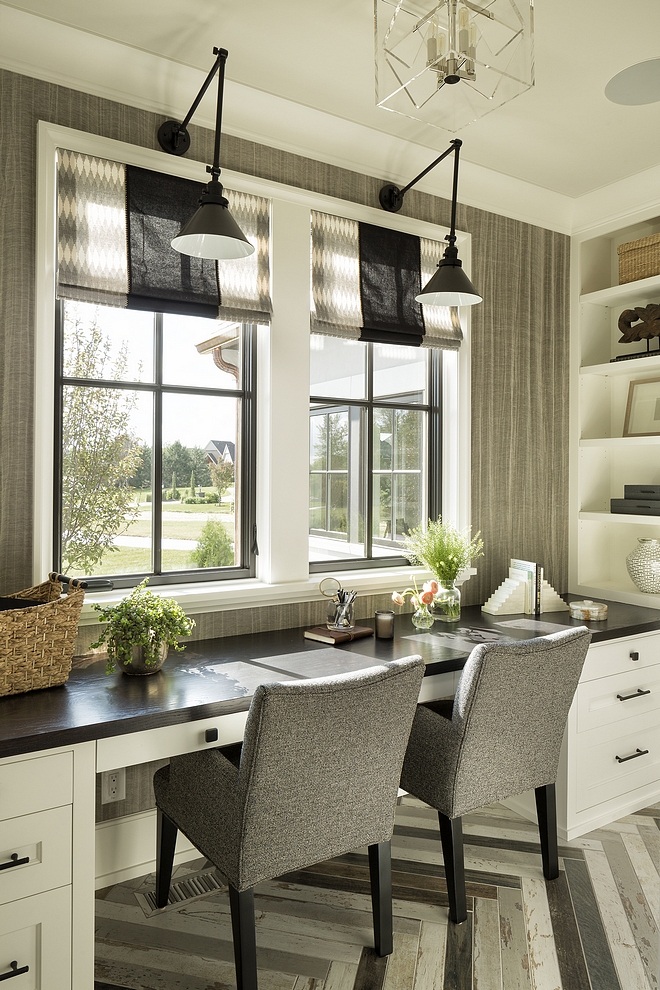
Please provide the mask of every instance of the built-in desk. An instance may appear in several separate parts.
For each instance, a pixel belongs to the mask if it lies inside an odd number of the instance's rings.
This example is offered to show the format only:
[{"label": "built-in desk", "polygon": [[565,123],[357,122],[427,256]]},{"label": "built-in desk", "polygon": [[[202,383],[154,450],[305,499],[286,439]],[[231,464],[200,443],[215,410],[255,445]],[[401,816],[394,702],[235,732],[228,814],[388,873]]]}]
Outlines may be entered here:
[{"label": "built-in desk", "polygon": [[[190,643],[183,654],[172,653],[161,671],[148,677],[105,676],[103,659],[89,658],[77,663],[66,686],[0,699],[0,863],[9,861],[13,853],[29,861],[0,872],[0,948],[39,975],[41,990],[93,990],[93,904],[95,880],[95,773],[227,743],[241,738],[252,691],[262,681],[322,675],[412,654],[421,654],[428,665],[420,697],[424,700],[451,694],[469,651],[477,643],[501,636],[523,639],[579,624],[566,613],[547,613],[539,621],[525,616],[488,616],[476,608],[466,608],[457,626],[437,623],[430,632],[415,631],[408,616],[397,616],[395,640],[362,639],[336,648],[304,640],[300,629]],[[558,786],[560,829],[575,835],[652,800],[660,787],[660,743],[656,705],[660,695],[660,612],[613,603],[606,623],[587,623],[595,635],[569,722]],[[148,850],[142,872],[153,868],[154,839],[150,813],[112,834],[120,861],[123,843],[133,844],[140,829]],[[608,747],[649,747],[648,756],[625,764],[620,774]],[[620,706],[616,690],[646,689],[647,680],[652,692]],[[631,736],[631,717],[654,741]],[[218,728],[218,740],[206,742],[208,728]]]}]

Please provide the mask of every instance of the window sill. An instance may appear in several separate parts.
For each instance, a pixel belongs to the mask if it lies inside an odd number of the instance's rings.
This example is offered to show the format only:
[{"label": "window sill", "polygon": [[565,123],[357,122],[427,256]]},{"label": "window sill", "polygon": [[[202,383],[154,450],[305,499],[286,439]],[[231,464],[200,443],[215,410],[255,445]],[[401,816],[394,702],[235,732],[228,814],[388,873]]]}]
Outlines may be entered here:
[{"label": "window sill", "polygon": [[[269,585],[257,579],[247,579],[229,582],[215,582],[162,586],[152,589],[155,594],[176,599],[188,615],[258,606],[265,606],[319,600],[323,597],[317,589],[324,575],[313,575],[306,581]],[[380,594],[402,589],[417,580],[418,586],[430,577],[430,573],[422,568],[406,565],[399,568],[368,569],[334,573],[326,575],[336,577],[344,587],[354,589],[360,594]],[[98,603],[104,606],[115,604],[130,593],[129,589],[116,589],[110,592],[100,592],[86,595],[79,625],[89,625],[98,622],[98,617],[91,605]],[[461,583],[477,571],[470,567],[457,583]]]}]

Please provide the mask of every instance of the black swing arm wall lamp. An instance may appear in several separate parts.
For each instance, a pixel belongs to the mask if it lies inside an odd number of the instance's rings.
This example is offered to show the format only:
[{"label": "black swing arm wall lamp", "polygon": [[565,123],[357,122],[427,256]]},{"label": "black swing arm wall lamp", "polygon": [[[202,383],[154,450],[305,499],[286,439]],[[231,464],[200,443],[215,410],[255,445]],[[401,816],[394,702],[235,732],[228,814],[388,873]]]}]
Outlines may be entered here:
[{"label": "black swing arm wall lamp", "polygon": [[403,204],[405,193],[430,171],[453,152],[454,156],[454,165],[450,231],[445,238],[448,243],[437,270],[431,279],[416,298],[418,302],[431,305],[450,306],[467,306],[482,302],[482,297],[474,287],[463,269],[456,245],[456,220],[459,156],[462,140],[454,139],[443,153],[402,189],[393,184],[388,184],[382,187],[379,194],[379,200],[382,208],[390,212],[398,212]]},{"label": "black swing arm wall lamp", "polygon": [[190,148],[190,138],[187,127],[216,73],[219,72],[213,165],[205,167],[211,178],[201,195],[197,211],[171,243],[173,248],[181,253],[195,257],[221,260],[243,258],[252,254],[255,249],[245,236],[229,211],[227,198],[223,195],[223,187],[219,180],[221,171],[219,163],[225,67],[228,53],[226,49],[214,47],[213,53],[217,58],[183,122],[169,120],[163,123],[158,131],[158,140],[162,149],[171,154],[182,155]]}]

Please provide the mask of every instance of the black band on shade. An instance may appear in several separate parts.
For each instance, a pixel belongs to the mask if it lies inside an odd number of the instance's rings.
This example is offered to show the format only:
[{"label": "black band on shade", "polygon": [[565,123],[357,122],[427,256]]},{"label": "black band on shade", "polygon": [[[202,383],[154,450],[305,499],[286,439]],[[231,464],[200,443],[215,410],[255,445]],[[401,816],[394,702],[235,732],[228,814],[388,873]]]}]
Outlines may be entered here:
[{"label": "black band on shade", "polygon": [[147,309],[178,314],[217,317],[220,303],[216,261],[191,257],[172,250],[171,242],[197,208],[203,185],[183,178],[126,165],[126,201],[128,236],[128,265],[129,281],[128,308]]},{"label": "black band on shade", "polygon": [[410,234],[374,225],[359,223],[360,255],[360,290],[363,325],[360,339],[376,342],[420,346],[425,333],[425,328],[421,305],[415,300],[421,291],[419,238]]}]

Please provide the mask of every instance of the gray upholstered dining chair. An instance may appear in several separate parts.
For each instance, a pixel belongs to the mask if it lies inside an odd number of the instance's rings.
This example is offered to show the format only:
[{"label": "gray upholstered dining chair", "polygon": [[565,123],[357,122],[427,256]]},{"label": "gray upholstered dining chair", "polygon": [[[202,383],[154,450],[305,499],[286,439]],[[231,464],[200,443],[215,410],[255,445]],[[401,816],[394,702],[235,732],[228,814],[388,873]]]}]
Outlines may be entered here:
[{"label": "gray upholstered dining chair", "polygon": [[424,661],[416,655],[340,676],[259,685],[255,692],[248,715],[242,749],[240,745],[178,756],[154,775],[158,819],[156,897],[159,907],[167,905],[177,828],[228,878],[237,982],[239,990],[257,990],[254,888],[258,883],[368,845],[376,953],[382,956],[392,953],[391,855],[390,846],[400,773],[424,671]]},{"label": "gray upholstered dining chair", "polygon": [[462,815],[528,790],[535,789],[544,876],[551,881],[559,876],[557,842],[555,783],[562,740],[568,713],[581,673],[592,634],[583,626],[544,637],[507,644],[484,644],[476,647],[466,662],[454,700],[420,704],[416,712],[402,772],[401,787],[438,811],[451,920],[459,924],[467,919],[462,826]]}]

